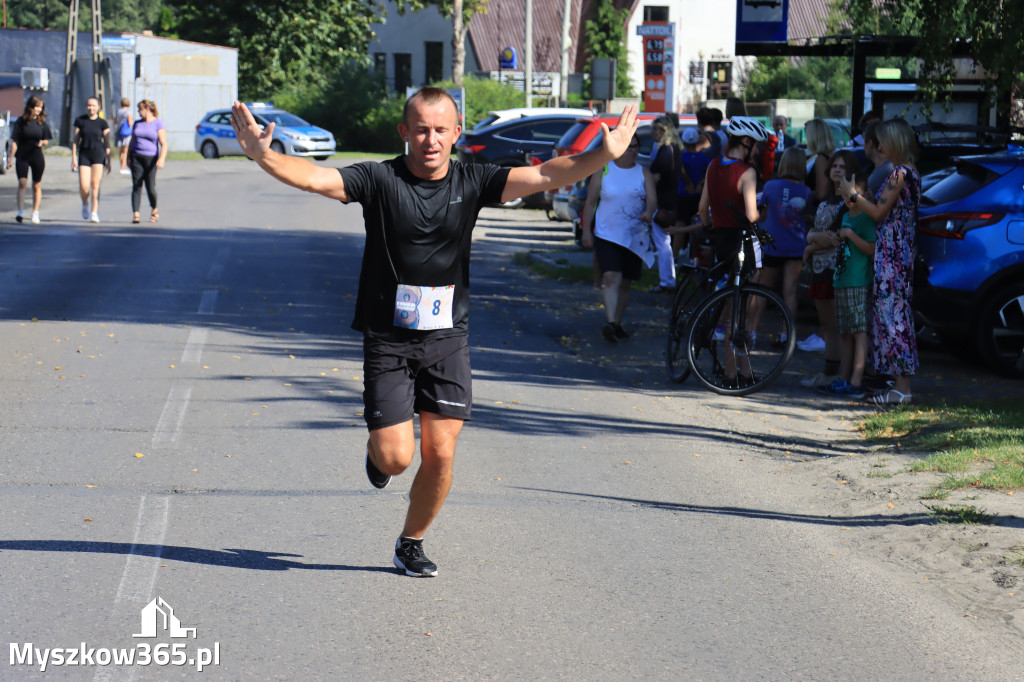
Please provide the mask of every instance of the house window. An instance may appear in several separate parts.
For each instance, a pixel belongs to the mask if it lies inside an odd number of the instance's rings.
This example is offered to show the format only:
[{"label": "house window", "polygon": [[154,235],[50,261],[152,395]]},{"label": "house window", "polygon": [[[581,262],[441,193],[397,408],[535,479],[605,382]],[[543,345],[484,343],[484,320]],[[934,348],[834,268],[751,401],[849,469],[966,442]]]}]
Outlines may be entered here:
[{"label": "house window", "polygon": [[443,66],[444,44],[441,42],[431,42],[425,42],[425,80],[427,84],[439,83],[443,78],[444,71]]},{"label": "house window", "polygon": [[394,67],[395,89],[398,92],[404,94],[408,88],[412,86],[411,69],[411,54],[407,53],[394,53]]},{"label": "house window", "polygon": [[374,71],[381,76],[386,76],[386,53],[379,53],[374,53]]},{"label": "house window", "polygon": [[669,22],[669,7],[665,6],[645,6],[643,14],[643,22]]}]

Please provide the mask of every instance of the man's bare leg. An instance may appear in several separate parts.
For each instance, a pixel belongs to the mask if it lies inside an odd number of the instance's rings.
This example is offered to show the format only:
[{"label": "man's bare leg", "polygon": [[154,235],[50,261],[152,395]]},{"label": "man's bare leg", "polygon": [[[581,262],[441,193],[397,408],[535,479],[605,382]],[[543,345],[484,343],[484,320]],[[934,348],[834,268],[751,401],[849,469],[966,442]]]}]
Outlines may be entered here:
[{"label": "man's bare leg", "polygon": [[422,412],[420,416],[421,434],[421,464],[409,492],[410,502],[402,536],[421,539],[441,509],[451,488],[454,454],[457,439],[463,425],[463,420],[430,413]]}]

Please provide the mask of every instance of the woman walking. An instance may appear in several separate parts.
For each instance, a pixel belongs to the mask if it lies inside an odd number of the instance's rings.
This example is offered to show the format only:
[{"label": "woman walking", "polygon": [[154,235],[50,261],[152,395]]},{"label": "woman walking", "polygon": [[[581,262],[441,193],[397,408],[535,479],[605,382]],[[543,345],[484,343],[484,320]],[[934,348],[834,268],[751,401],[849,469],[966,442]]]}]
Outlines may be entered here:
[{"label": "woman walking", "polygon": [[894,169],[873,199],[857,190],[852,181],[844,179],[839,189],[849,206],[859,208],[877,222],[877,238],[874,255],[874,318],[870,333],[875,371],[894,376],[893,387],[872,397],[874,404],[883,405],[909,403],[912,398],[910,379],[919,366],[912,307],[915,237],[921,192],[921,179],[915,165],[917,146],[913,128],[902,119],[892,119],[879,124],[876,130],[879,157],[893,162]]},{"label": "woman walking", "polygon": [[156,185],[156,170],[163,168],[167,152],[166,131],[163,123],[159,118],[156,104],[150,100],[146,99],[138,103],[139,119],[134,122],[129,150],[129,165],[132,175],[132,199],[133,223],[140,223],[141,190],[145,184],[151,211],[149,222],[156,223],[159,219]]},{"label": "woman walking", "polygon": [[41,184],[45,166],[43,151],[53,136],[46,120],[45,104],[40,97],[33,95],[28,99],[22,116],[17,120],[12,128],[12,141],[11,154],[7,165],[8,169],[15,163],[18,180],[16,221],[22,222],[24,218],[24,200],[28,182],[28,174],[31,169],[33,184],[33,203],[31,223],[40,224],[39,212],[41,201]]},{"label": "woman walking", "polygon": [[675,128],[669,118],[662,117],[655,120],[652,126],[652,138],[659,145],[650,167],[655,183],[657,210],[653,220],[652,229],[656,252],[656,257],[659,273],[659,284],[652,289],[653,292],[668,293],[674,292],[676,283],[675,262],[670,235],[665,231],[676,223],[676,212],[680,180],[686,173],[681,160],[683,145]]},{"label": "woman walking", "polygon": [[101,183],[104,169],[110,173],[109,123],[98,116],[100,106],[98,98],[90,97],[87,101],[87,113],[80,116],[75,120],[72,147],[72,172],[78,171],[80,183],[80,196],[82,200],[82,218],[99,224],[98,208]]},{"label": "woman walking", "polygon": [[[591,176],[587,197],[582,214],[582,243],[585,249],[593,248],[600,272],[607,323],[602,328],[601,333],[610,344],[630,336],[621,325],[632,283],[639,278],[644,265],[651,266],[654,262],[649,223],[656,209],[656,200],[653,176],[637,162],[639,140],[634,136],[623,155]],[[590,227],[592,218],[594,223],[593,234]]]},{"label": "woman walking", "polygon": [[131,175],[127,165],[128,155],[128,146],[131,135],[131,130],[133,123],[130,106],[130,101],[127,97],[123,97],[120,102],[121,106],[116,113],[114,126],[115,144],[119,149],[120,170],[120,174],[125,175]]}]

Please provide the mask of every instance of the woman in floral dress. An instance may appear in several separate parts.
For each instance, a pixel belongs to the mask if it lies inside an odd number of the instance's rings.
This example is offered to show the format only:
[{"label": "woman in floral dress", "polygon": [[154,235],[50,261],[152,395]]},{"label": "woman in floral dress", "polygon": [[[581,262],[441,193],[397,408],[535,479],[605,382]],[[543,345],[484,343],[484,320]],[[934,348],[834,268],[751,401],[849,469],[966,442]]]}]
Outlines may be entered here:
[{"label": "woman in floral dress", "polygon": [[877,372],[894,376],[893,388],[873,396],[872,401],[878,405],[910,403],[911,399],[910,378],[918,368],[919,364],[911,303],[916,230],[921,190],[921,180],[914,163],[917,152],[914,130],[902,119],[893,119],[878,125],[879,154],[893,163],[894,169],[873,200],[858,192],[851,181],[843,179],[841,193],[850,206],[857,205],[877,222],[877,239],[874,258],[874,317],[871,333],[874,367]]}]

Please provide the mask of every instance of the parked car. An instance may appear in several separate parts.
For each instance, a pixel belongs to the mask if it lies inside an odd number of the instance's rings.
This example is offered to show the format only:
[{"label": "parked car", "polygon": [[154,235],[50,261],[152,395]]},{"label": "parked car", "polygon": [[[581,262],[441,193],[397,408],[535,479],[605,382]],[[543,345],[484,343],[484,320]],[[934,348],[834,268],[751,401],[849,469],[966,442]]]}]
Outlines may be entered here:
[{"label": "parked car", "polygon": [[11,119],[9,110],[0,111],[0,174],[5,174],[7,171],[7,162],[10,157],[11,143]]},{"label": "parked car", "polygon": [[[618,115],[606,114],[580,121],[564,135],[555,148],[555,154],[559,156],[576,154],[596,147],[602,143],[603,137],[600,125],[602,121],[609,125],[618,121]],[[566,221],[576,221],[579,217],[578,206],[580,193],[580,182],[545,193],[550,197],[551,211],[549,218]],[[645,165],[649,165],[652,143],[650,123],[663,114],[653,113],[641,113],[637,115],[640,122],[638,130],[640,146],[639,161]],[[684,115],[680,117],[679,130],[696,126],[696,116]],[[585,189],[582,193],[585,199]]]},{"label": "parked car", "polygon": [[914,307],[924,320],[945,342],[974,353],[1000,374],[1024,378],[1024,147],[1011,148],[1000,153],[953,159],[953,166],[923,193],[917,231],[918,259],[915,268]]},{"label": "parked car", "polygon": [[[258,124],[263,128],[271,123],[275,124],[271,148],[280,153],[296,156],[312,157],[318,160],[325,160],[336,151],[336,143],[333,134],[269,103],[249,103],[248,106]],[[220,156],[245,155],[238,143],[230,121],[231,109],[221,109],[207,113],[196,127],[194,142],[195,148],[203,157],[212,159]]]},{"label": "parked car", "polygon": [[592,116],[596,113],[592,109],[547,107],[543,108],[527,108],[523,107],[504,110],[491,111],[483,118],[473,126],[472,130],[477,131],[489,126],[531,116],[563,114],[571,116],[582,117]]},{"label": "parked car", "polygon": [[[505,167],[518,167],[528,165],[527,155],[551,150],[567,129],[575,124],[576,116],[571,114],[545,114],[520,118],[464,132],[456,145],[458,160],[468,163],[490,163]],[[504,205],[513,208],[525,205],[543,206],[543,192],[523,199],[510,202]]]}]

